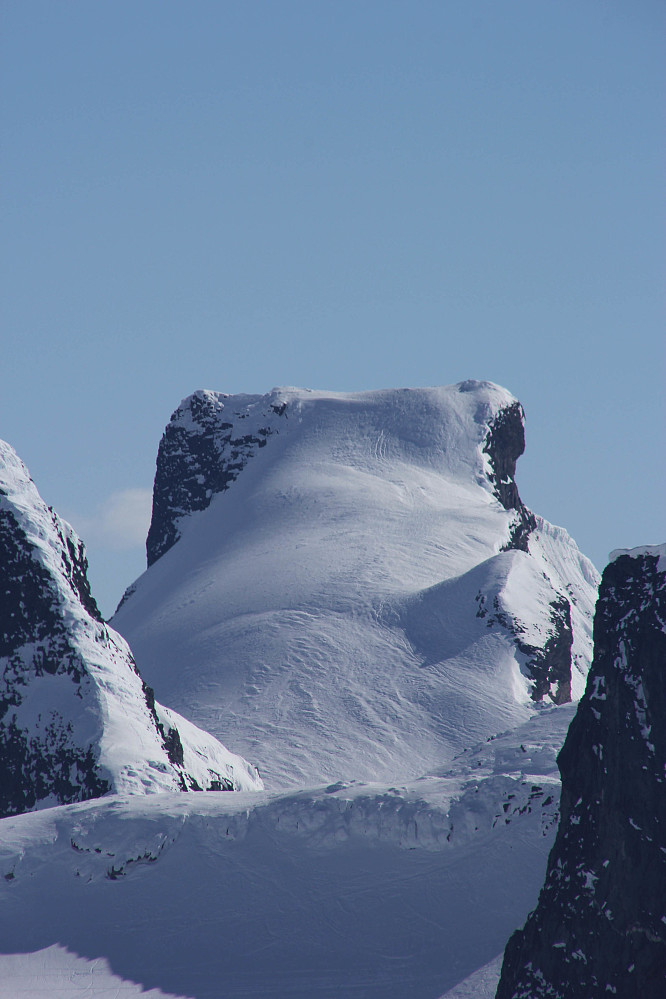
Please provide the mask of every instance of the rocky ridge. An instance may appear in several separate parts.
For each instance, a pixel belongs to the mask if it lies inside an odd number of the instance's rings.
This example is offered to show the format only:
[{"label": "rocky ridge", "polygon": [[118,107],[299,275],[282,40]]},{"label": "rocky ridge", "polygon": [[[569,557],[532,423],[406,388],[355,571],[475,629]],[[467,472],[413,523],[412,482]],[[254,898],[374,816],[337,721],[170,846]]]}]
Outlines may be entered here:
[{"label": "rocky ridge", "polygon": [[527,509],[521,500],[515,478],[517,460],[525,451],[524,411],[519,402],[516,401],[499,410],[497,414],[489,420],[483,450],[489,457],[490,469],[489,476],[495,495],[506,510],[515,511],[516,516],[511,526],[510,536],[504,547],[508,550],[513,548],[527,552],[529,548],[529,536],[537,528],[537,522],[533,513]]},{"label": "rocky ridge", "polygon": [[262,786],[253,767],[227,751],[220,743],[156,701],[152,689],[143,683],[127,643],[102,620],[88,584],[85,548],[70,526],[42,501],[23,463],[10,446],[0,441],[0,637],[0,817],[40,807],[89,799],[112,792],[145,793],[159,790],[246,789]]},{"label": "rocky ridge", "polygon": [[279,432],[280,418],[284,416],[287,404],[278,398],[255,396],[236,396],[201,389],[184,400],[174,412],[160,442],[157,459],[151,523],[146,543],[147,563],[149,567],[171,548],[180,537],[179,519],[208,507],[213,496],[228,489],[259,449],[265,447],[270,437]]}]

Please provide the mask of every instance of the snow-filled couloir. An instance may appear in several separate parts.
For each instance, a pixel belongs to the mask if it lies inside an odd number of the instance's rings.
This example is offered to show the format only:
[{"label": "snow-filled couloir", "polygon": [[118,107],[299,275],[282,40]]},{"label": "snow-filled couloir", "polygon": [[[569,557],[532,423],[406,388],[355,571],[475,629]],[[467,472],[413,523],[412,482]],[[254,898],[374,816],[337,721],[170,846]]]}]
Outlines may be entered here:
[{"label": "snow-filled couloir", "polygon": [[259,789],[262,785],[255,769],[196,726],[155,701],[152,689],[144,684],[125,640],[102,620],[88,586],[84,546],[69,525],[44,503],[23,464],[10,446],[0,441],[0,758],[0,816],[86,799],[114,792],[137,793],[197,789]]},{"label": "snow-filled couloir", "polygon": [[231,744],[254,762],[273,788],[342,779],[405,780],[443,766],[465,747],[522,723],[545,704],[580,696],[591,657],[591,626],[598,574],[566,533],[535,516],[521,503],[514,477],[516,461],[524,449],[523,408],[507,391],[490,383],[472,381],[441,388],[391,390],[352,394],[286,389],[255,396],[199,391],[182,402],[165,430],[158,456],[146,571],[126,593],[112,623],[129,640],[143,676],[188,718]]}]

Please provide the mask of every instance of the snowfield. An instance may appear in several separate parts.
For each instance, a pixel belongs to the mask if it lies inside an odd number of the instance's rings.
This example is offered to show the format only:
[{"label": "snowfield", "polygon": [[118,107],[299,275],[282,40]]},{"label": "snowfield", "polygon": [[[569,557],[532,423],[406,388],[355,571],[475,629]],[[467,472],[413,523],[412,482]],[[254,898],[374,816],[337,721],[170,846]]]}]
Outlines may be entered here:
[{"label": "snowfield", "polygon": [[571,705],[545,710],[520,729],[468,751],[446,772],[402,785],[337,784],[295,792],[215,793],[115,796],[3,819],[0,873],[4,877],[0,969],[0,996],[136,996],[175,996],[192,999],[251,996],[281,999],[303,996],[380,999],[435,999],[455,988],[453,996],[492,996],[499,973],[498,961],[507,938],[535,904],[555,832],[559,786],[555,756],[574,710]]}]

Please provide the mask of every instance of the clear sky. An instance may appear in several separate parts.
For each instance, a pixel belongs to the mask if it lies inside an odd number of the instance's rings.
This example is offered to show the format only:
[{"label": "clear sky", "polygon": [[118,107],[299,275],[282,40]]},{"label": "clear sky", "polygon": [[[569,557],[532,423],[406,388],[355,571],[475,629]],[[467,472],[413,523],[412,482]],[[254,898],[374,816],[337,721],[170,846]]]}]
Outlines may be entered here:
[{"label": "clear sky", "polygon": [[519,397],[527,412],[527,451],[517,467],[521,495],[536,512],[565,527],[600,568],[611,548],[665,541],[664,126],[666,7],[661,0],[199,0],[5,0],[0,4],[1,167],[2,171],[0,433],[27,463],[43,497],[78,529],[89,547],[92,585],[106,615],[144,564],[142,541],[159,437],[175,406],[195,388],[255,392],[286,384],[340,390],[447,384],[471,377],[499,382]]}]

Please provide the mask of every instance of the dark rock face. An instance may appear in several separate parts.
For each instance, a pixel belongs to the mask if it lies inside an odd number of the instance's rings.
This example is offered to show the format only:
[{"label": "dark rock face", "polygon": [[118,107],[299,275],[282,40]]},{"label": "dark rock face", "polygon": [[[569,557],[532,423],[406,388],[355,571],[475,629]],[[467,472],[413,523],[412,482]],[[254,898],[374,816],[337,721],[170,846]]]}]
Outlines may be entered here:
[{"label": "dark rock face", "polygon": [[595,655],[583,697],[558,760],[562,776],[561,819],[538,906],[522,930],[515,932],[507,945],[497,999],[579,999],[595,999],[612,995],[642,999],[662,999],[666,994],[666,674],[666,548],[621,553],[604,571],[594,623]]},{"label": "dark rock face", "polygon": [[498,412],[489,425],[483,452],[488,453],[492,471],[491,480],[495,495],[506,510],[515,510],[517,515],[513,525],[509,542],[504,546],[504,550],[516,549],[528,552],[528,537],[536,527],[536,518],[522,503],[515,480],[516,461],[525,451],[524,414],[521,404],[516,402]]},{"label": "dark rock face", "polygon": [[[152,518],[146,544],[148,568],[173,546],[180,536],[178,523],[181,516],[206,509],[215,495],[229,488],[252,457],[267,444],[268,439],[278,431],[279,417],[285,418],[287,404],[281,401],[266,406],[266,397],[248,397],[248,405],[237,412],[225,406],[228,395],[207,391],[198,391],[183,401],[173,414],[166,428],[159,446],[153,496]],[[265,404],[257,412],[260,403]]]},{"label": "dark rock face", "polygon": [[98,774],[98,763],[91,748],[83,748],[72,743],[73,725],[58,713],[51,716],[37,731],[29,733],[19,728],[13,718],[5,728],[2,741],[2,759],[0,763],[0,817],[17,814],[33,809],[37,803],[50,798],[53,804],[65,804],[102,796],[112,790],[111,785]]},{"label": "dark rock face", "polygon": [[[42,640],[48,636],[51,640],[64,636],[64,628],[54,607],[54,582],[46,567],[33,557],[34,551],[12,510],[0,508],[0,585],[3,598],[0,604],[0,656],[10,655],[28,640]],[[62,523],[53,515],[53,528],[61,542],[61,558],[65,573],[73,591],[79,598],[82,588],[97,620],[102,620],[96,605],[90,594],[86,576],[87,560],[72,538],[66,538]],[[44,668],[48,672],[56,672],[56,662],[62,662],[61,650],[53,664],[47,657]],[[7,495],[0,489],[0,496]],[[85,588],[80,580],[85,579]]]},{"label": "dark rock face", "polygon": [[[83,542],[73,534],[63,532],[63,562],[73,588],[76,592],[83,607],[94,620],[101,622],[103,619],[91,590],[87,575],[88,567],[88,562]],[[55,518],[58,524],[60,518]]]},{"label": "dark rock face", "polygon": [[[34,550],[14,514],[8,509],[0,509],[0,591],[4,595],[0,607],[0,734],[0,816],[22,812],[51,795],[59,802],[67,803],[99,796],[111,790],[108,781],[101,777],[90,747],[77,744],[70,721],[62,708],[69,703],[73,715],[80,711],[79,703],[90,689],[89,677],[79,654],[70,641],[59,608],[55,582],[44,564],[35,558]],[[62,542],[60,552],[64,573],[77,597],[81,594],[100,620],[96,605],[90,594],[86,576],[86,561],[79,540],[68,534],[64,524],[50,511],[55,534]],[[18,723],[14,710],[30,702],[30,689],[36,679],[45,676],[61,678],[58,703],[47,710],[36,707],[32,726],[28,729]]]}]

